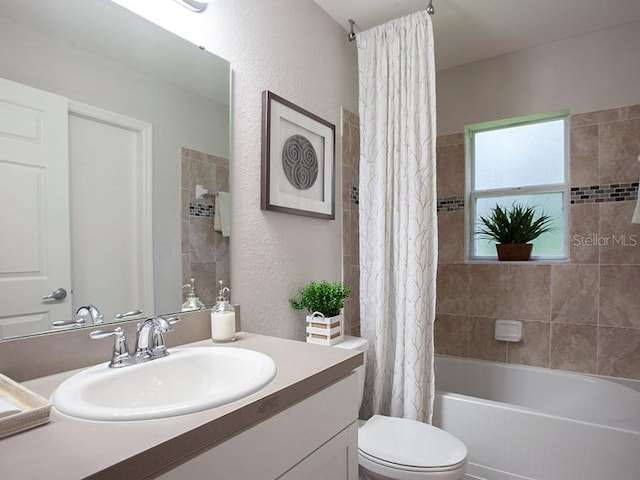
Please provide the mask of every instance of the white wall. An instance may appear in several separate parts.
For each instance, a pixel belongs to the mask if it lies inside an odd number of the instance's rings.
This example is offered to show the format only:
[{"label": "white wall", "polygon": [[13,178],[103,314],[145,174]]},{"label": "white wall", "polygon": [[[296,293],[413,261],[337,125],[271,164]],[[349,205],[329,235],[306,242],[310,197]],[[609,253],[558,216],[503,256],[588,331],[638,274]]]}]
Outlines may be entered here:
[{"label": "white wall", "polygon": [[[302,312],[292,312],[288,305],[288,298],[297,293],[298,288],[312,279],[341,280],[342,248],[340,174],[340,105],[357,112],[357,65],[355,45],[347,41],[345,31],[310,0],[218,0],[210,6],[211,30],[204,43],[210,50],[231,62],[233,73],[233,108],[231,186],[233,202],[231,247],[232,279],[232,299],[242,305],[242,319],[247,330],[291,338],[303,338],[304,325]],[[329,221],[260,210],[261,120],[261,93],[266,88],[336,125],[336,221]]]},{"label": "white wall", "polygon": [[562,109],[570,109],[573,114],[629,105],[640,103],[640,21],[594,32],[441,71],[437,73],[438,135],[461,132],[466,124]]},{"label": "white wall", "polygon": [[340,144],[339,117],[340,105],[357,112],[357,61],[355,44],[347,42],[345,31],[310,0],[216,0],[201,14],[190,13],[170,0],[114,0],[231,62],[233,74],[233,113],[231,179],[232,205],[231,262],[232,277],[231,300],[242,305],[243,329],[283,337],[303,339],[303,313],[290,310],[288,300],[305,283],[313,279],[341,280],[342,223],[340,184],[340,149],[336,148],[336,221],[329,221],[260,210],[261,122],[261,92],[268,89],[336,125],[336,146]]}]

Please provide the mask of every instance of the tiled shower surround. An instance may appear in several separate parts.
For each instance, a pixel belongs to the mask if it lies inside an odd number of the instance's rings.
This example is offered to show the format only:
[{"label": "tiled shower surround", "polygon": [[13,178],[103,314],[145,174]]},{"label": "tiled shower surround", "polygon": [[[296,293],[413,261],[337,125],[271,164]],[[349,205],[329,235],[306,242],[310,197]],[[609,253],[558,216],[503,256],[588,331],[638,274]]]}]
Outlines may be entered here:
[{"label": "tiled shower surround", "polygon": [[359,196],[358,192],[359,172],[360,137],[358,116],[342,108],[342,168],[343,240],[343,275],[345,286],[351,288],[352,293],[345,303],[344,313],[345,319],[345,334],[360,335],[359,292],[359,277],[360,273],[359,264]]},{"label": "tiled shower surround", "polygon": [[[439,250],[435,336],[436,353],[629,378],[640,379],[640,225],[631,223],[637,197],[640,172],[640,105],[570,116],[572,202],[570,208],[570,261],[565,263],[464,263],[464,214],[465,166],[463,133],[441,136],[437,140],[437,167]],[[347,113],[343,118],[343,199],[345,283],[357,287],[357,204],[350,200],[351,187],[358,185],[358,147],[357,115]],[[524,341],[513,344],[494,340],[493,331],[495,319],[522,320]],[[358,315],[354,306],[344,309],[353,333],[357,333]]]},{"label": "tiled shower surround", "polygon": [[[570,263],[464,263],[464,208],[439,211],[439,263],[437,289],[436,352],[445,354],[508,362],[620,377],[640,379],[640,226],[631,223],[637,197],[640,172],[640,105],[570,116],[570,148],[571,154]],[[464,142],[462,133],[437,138],[438,197],[464,198]],[[523,342],[511,344],[492,339],[495,319],[521,320],[523,324]]]},{"label": "tiled shower surround", "polygon": [[[229,192],[229,163],[226,159],[183,147],[181,153],[182,199],[182,275],[183,284],[190,283],[190,278],[194,278],[199,296],[202,302],[208,305],[215,304],[217,293],[217,281],[223,280],[228,287],[230,283],[230,263],[229,238],[223,237],[221,233],[214,230],[214,214],[215,194],[219,191]],[[202,185],[209,192],[201,198],[195,198],[195,185]]]}]

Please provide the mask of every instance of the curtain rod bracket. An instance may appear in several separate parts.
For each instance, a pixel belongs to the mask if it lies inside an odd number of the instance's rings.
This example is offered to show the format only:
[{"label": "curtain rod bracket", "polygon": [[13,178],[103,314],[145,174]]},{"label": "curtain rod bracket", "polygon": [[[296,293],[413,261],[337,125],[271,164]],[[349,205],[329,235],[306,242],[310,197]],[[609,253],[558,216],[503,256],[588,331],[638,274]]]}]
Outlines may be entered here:
[{"label": "curtain rod bracket", "polygon": [[[356,38],[356,34],[354,30],[355,25],[355,21],[352,19],[348,19],[348,21],[350,25],[350,30],[347,36],[349,42],[353,42]],[[433,6],[433,0],[429,0],[426,10],[427,13],[431,16],[435,15],[435,10]]]},{"label": "curtain rod bracket", "polygon": [[429,0],[429,2],[426,10],[428,14],[432,16],[435,14],[435,10],[433,6],[433,0]]},{"label": "curtain rod bracket", "polygon": [[350,43],[356,39],[356,35],[354,31],[355,21],[351,19],[348,19],[348,21],[350,25],[350,31],[347,37]]}]

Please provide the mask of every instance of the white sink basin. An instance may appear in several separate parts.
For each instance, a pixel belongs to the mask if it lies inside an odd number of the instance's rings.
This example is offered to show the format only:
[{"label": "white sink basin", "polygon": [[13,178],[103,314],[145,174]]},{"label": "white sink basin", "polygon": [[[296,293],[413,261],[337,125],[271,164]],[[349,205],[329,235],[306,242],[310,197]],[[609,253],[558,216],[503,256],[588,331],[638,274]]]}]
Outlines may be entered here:
[{"label": "white sink basin", "polygon": [[58,387],[53,396],[54,407],[63,414],[84,419],[104,421],[127,421],[156,419],[192,413],[220,406],[244,398],[261,389],[275,378],[277,371],[276,363],[269,357],[261,353],[240,348],[220,347],[171,348],[169,356],[144,363],[120,368],[108,368],[106,364],[97,365],[80,372],[66,380]]}]

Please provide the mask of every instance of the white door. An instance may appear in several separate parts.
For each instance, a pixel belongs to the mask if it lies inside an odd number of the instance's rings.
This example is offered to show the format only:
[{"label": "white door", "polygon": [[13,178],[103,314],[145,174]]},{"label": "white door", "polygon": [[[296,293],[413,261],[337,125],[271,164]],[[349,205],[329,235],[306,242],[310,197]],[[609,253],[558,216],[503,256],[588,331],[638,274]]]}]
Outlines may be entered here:
[{"label": "white door", "polygon": [[150,191],[144,186],[150,183],[151,159],[144,145],[150,133],[150,124],[98,108],[71,102],[69,124],[72,269],[74,300],[74,310],[84,305],[94,304],[104,316],[105,321],[112,321],[116,315],[141,310],[147,315],[153,314],[153,271],[149,267],[151,255],[151,228]]},{"label": "white door", "polygon": [[[51,321],[72,319],[70,273],[68,147],[67,99],[59,96],[0,78],[0,326],[0,338],[39,332],[50,329]],[[66,298],[43,300],[44,296],[58,289],[64,289],[67,293]]]}]

